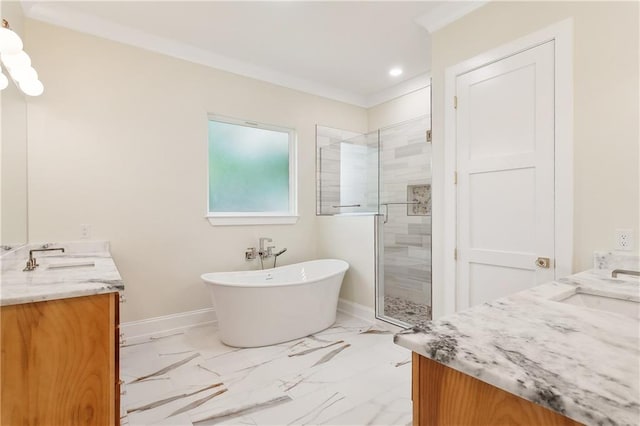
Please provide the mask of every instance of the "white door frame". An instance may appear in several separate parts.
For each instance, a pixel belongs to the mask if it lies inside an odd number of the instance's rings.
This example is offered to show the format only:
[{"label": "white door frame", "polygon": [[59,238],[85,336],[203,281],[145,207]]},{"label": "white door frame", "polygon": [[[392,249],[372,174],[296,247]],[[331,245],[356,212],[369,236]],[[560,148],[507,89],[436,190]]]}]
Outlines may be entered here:
[{"label": "white door frame", "polygon": [[467,72],[555,39],[555,75],[554,79],[555,91],[555,164],[555,254],[556,278],[571,274],[573,269],[573,20],[569,18],[526,36],[449,67],[445,71],[444,185],[444,202],[441,210],[444,220],[443,308],[440,313],[445,315],[455,312],[457,280],[454,253],[457,243],[457,192],[454,179],[456,167],[456,115],[454,105],[457,77]]}]

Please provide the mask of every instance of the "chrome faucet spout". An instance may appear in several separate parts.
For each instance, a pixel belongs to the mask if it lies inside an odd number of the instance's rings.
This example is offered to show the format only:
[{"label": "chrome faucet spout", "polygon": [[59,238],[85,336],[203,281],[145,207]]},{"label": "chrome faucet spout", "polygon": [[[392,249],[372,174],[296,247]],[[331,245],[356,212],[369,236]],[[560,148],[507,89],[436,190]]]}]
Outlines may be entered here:
[{"label": "chrome faucet spout", "polygon": [[271,238],[263,237],[259,239],[259,243],[260,247],[258,252],[259,258],[260,256],[261,261],[266,258],[272,257],[273,255],[273,249],[276,247],[271,245],[265,247],[265,243],[269,243],[273,241]]},{"label": "chrome faucet spout", "polygon": [[57,251],[61,251],[62,253],[66,252],[64,248],[43,248],[41,249],[33,249],[29,251],[29,258],[23,271],[31,271],[35,270],[37,266],[39,266],[37,262],[37,259],[33,257],[33,253],[36,252]]},{"label": "chrome faucet spout", "polygon": [[265,248],[265,242],[269,242],[269,243],[273,241],[272,238],[262,237],[260,238],[259,239],[259,247],[260,251],[264,252]]},{"label": "chrome faucet spout", "polygon": [[615,278],[620,274],[627,275],[636,276],[640,276],[640,272],[631,270],[620,269],[616,269],[612,271],[612,277]]}]

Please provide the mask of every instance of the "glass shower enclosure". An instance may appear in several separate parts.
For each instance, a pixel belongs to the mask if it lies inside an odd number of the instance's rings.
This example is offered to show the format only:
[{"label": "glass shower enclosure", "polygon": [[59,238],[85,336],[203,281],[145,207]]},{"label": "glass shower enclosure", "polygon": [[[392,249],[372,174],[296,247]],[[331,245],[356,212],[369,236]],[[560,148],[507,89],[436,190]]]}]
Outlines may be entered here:
[{"label": "glass shower enclosure", "polygon": [[379,168],[380,211],[376,219],[377,255],[376,312],[378,317],[398,325],[424,326],[431,318],[431,166],[430,120],[427,116],[404,123],[379,130],[380,163]]},{"label": "glass shower enclosure", "polygon": [[375,310],[377,318],[402,327],[422,326],[431,319],[431,165],[430,116],[426,116],[364,134],[359,134],[318,126],[316,133],[316,159],[317,215],[374,215],[376,250]]},{"label": "glass shower enclosure", "polygon": [[316,131],[316,178],[317,204],[316,209],[318,215],[331,215],[378,214],[378,175],[379,151],[377,133],[359,134],[325,127],[317,126]]}]

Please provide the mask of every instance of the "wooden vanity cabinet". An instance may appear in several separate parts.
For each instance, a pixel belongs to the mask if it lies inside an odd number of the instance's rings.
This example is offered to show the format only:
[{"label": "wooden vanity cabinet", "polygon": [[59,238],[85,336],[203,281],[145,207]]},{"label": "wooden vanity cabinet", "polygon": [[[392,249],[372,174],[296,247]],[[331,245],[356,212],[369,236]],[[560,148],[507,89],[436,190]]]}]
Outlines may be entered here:
[{"label": "wooden vanity cabinet", "polygon": [[119,293],[103,294],[6,306],[0,307],[1,351],[0,378],[0,425],[119,425]]},{"label": "wooden vanity cabinet", "polygon": [[546,408],[502,390],[444,365],[422,356],[414,352],[412,356],[412,380],[413,426],[427,426],[436,425],[441,426],[514,425],[577,426],[581,424]]}]

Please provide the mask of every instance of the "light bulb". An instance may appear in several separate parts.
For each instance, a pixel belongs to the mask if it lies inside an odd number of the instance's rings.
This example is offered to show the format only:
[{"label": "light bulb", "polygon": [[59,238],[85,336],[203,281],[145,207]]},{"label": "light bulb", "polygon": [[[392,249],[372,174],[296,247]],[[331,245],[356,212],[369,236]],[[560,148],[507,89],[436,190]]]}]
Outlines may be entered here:
[{"label": "light bulb", "polygon": [[23,43],[21,39],[18,34],[8,28],[0,27],[0,53],[4,54],[5,53],[10,54],[20,52],[23,48]]},{"label": "light bulb", "polygon": [[5,89],[8,85],[8,79],[1,71],[0,74],[0,90],[1,90]]},{"label": "light bulb", "polygon": [[15,68],[28,67],[31,65],[31,60],[28,54],[22,50],[18,52],[10,54],[2,53],[0,56],[0,58],[4,64],[10,71]]},{"label": "light bulb", "polygon": [[11,75],[15,81],[19,82],[31,80],[31,81],[38,80],[38,75],[36,71],[33,67],[29,66],[27,67],[23,67],[13,68],[9,71]]},{"label": "light bulb", "polygon": [[39,96],[44,92],[44,87],[42,83],[38,80],[26,80],[19,83],[20,88],[26,95],[31,96]]}]

